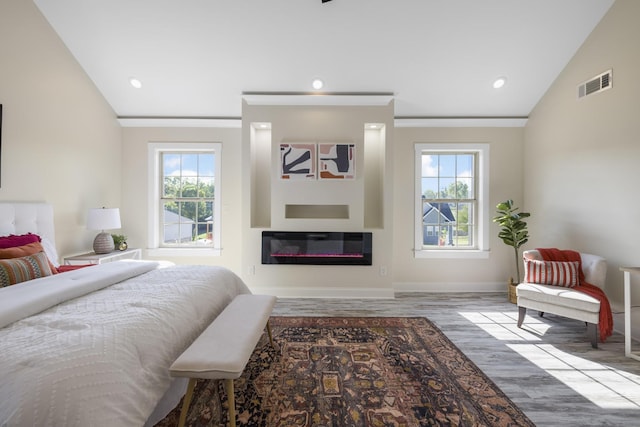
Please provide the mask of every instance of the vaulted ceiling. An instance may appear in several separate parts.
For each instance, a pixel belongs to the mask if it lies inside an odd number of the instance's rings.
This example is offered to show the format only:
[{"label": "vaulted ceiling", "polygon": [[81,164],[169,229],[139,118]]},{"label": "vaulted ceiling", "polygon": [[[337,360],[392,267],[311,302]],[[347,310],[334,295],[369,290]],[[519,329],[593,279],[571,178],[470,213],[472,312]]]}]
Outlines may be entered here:
[{"label": "vaulted ceiling", "polygon": [[[118,116],[239,118],[242,111],[242,93],[313,93],[312,80],[319,77],[325,83],[319,93],[393,93],[396,117],[526,117],[615,0],[333,0],[324,3],[320,0],[33,0]],[[501,89],[493,89],[493,81],[503,75],[507,80]],[[130,78],[137,78],[143,85],[138,90],[130,85]],[[586,70],[585,80],[602,70]]]}]

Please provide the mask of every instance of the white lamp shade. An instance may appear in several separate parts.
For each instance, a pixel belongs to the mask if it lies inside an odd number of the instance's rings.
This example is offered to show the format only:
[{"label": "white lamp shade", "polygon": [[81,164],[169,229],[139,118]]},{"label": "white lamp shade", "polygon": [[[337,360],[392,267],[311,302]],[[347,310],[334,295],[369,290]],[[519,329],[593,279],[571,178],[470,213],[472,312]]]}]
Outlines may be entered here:
[{"label": "white lamp shade", "polygon": [[121,228],[121,225],[119,208],[94,208],[88,210],[87,224],[87,228],[91,230],[104,230],[117,229]]}]

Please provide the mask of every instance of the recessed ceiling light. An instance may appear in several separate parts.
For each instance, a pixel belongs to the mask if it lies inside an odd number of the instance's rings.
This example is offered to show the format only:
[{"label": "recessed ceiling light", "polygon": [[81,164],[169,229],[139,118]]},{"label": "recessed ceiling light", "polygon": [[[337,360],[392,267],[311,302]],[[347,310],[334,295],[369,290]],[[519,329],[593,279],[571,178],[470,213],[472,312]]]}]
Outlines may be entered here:
[{"label": "recessed ceiling light", "polygon": [[503,76],[496,79],[493,84],[493,88],[497,89],[501,88],[506,84],[507,80],[507,78]]},{"label": "recessed ceiling light", "polygon": [[321,79],[317,78],[312,81],[312,85],[313,89],[318,90],[322,89],[324,85],[324,83]]},{"label": "recessed ceiling light", "polygon": [[139,89],[142,87],[142,82],[138,79],[133,77],[129,79],[129,81],[132,87]]},{"label": "recessed ceiling light", "polygon": [[255,129],[262,130],[264,130],[271,129],[271,123],[267,122],[255,122],[250,125]]}]

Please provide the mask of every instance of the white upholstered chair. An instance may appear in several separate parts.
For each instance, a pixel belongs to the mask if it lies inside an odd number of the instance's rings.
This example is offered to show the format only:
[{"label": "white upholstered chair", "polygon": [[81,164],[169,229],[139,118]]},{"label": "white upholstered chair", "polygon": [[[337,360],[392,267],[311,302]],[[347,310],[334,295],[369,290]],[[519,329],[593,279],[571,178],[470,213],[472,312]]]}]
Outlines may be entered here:
[{"label": "white upholstered chair", "polygon": [[[589,336],[593,348],[597,348],[598,328],[600,308],[600,301],[584,293],[564,287],[523,282],[516,287],[517,303],[519,310],[518,327],[522,327],[527,309],[537,310],[542,317],[546,312],[561,316],[586,322]],[[595,255],[580,252],[582,268],[586,282],[603,288],[605,284],[607,266],[605,258]],[[542,260],[540,253],[536,250],[528,250],[523,253],[523,259],[531,259]]]}]

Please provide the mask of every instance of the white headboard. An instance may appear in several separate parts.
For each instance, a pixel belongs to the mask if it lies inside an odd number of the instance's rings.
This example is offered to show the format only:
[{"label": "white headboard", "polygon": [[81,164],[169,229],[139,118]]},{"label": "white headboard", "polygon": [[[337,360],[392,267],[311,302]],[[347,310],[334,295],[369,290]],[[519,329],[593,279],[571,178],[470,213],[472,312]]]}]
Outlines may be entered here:
[{"label": "white headboard", "polygon": [[52,205],[45,203],[21,202],[0,202],[0,236],[4,236],[12,234],[18,235],[28,233],[38,234],[39,236],[48,240],[47,245],[44,244],[47,254],[54,265],[58,266],[57,254],[55,251],[55,234],[53,210]]},{"label": "white headboard", "polygon": [[44,203],[16,202],[0,202],[0,236],[12,234],[24,234],[29,232],[40,235],[42,237],[47,237],[50,241],[55,243],[55,234],[53,212],[53,208],[50,204]]}]

